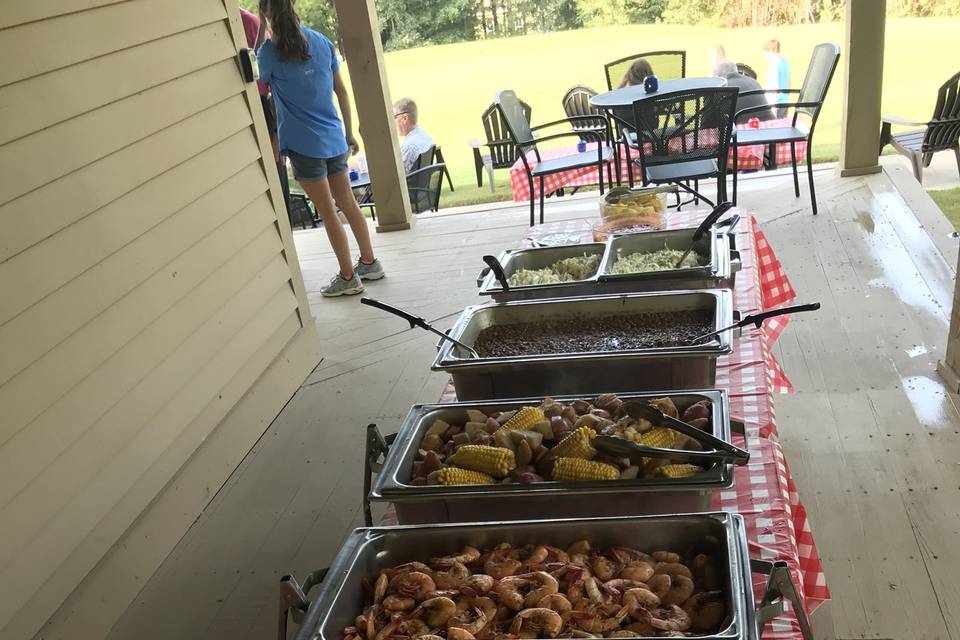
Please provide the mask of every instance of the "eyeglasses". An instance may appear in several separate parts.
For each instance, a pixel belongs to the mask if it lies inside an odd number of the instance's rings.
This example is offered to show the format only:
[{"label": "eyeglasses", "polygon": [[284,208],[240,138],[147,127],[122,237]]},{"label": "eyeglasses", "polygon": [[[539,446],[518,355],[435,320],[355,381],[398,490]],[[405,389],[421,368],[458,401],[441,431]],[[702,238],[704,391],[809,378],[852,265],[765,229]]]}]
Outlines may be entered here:
[{"label": "eyeglasses", "polygon": [[408,115],[408,112],[400,112],[395,114],[394,113],[394,118],[397,118],[404,115]]}]

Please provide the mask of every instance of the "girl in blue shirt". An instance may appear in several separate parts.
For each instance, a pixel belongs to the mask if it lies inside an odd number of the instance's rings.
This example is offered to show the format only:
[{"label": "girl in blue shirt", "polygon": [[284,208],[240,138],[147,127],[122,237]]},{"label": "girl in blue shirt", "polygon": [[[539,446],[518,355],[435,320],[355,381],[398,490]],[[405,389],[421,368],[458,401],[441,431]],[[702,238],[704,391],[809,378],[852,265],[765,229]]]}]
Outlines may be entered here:
[{"label": "girl in blue shirt", "polygon": [[[352,132],[349,98],[339,71],[339,61],[333,44],[324,35],[302,26],[290,0],[259,0],[261,18],[257,56],[261,81],[270,84],[276,105],[280,152],[289,158],[296,178],[319,212],[339,265],[339,271],[321,291],[324,296],[354,295],[364,291],[362,280],[376,280],[386,275],[374,255],[367,223],[352,192],[348,175],[347,157],[357,153],[358,146]],[[348,239],[336,211],[336,206],[341,210],[349,223],[360,249],[360,257],[356,264],[352,264]],[[333,103],[335,92],[343,119],[341,120]],[[271,37],[264,41],[268,21]]]}]

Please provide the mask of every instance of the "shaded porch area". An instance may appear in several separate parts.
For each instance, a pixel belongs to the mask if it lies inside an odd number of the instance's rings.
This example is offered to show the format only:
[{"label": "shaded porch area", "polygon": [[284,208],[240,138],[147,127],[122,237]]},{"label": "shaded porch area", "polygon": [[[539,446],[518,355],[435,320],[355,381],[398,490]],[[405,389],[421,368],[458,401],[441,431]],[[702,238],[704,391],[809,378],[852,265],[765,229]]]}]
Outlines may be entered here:
[{"label": "shaded porch area", "polygon": [[[797,291],[799,301],[822,301],[820,313],[796,315],[776,344],[777,355],[797,393],[775,398],[781,441],[810,520],[834,599],[816,622],[826,637],[950,637],[959,633],[954,575],[960,568],[956,539],[960,528],[960,413],[934,370],[944,353],[958,247],[950,226],[906,168],[889,162],[882,173],[840,180],[830,168],[817,171],[820,214],[813,218],[806,197],[792,198],[790,174],[759,177],[741,182],[740,206],[756,215]],[[346,531],[361,524],[363,428],[372,421],[392,433],[412,402],[435,402],[447,377],[429,372],[436,337],[350,299],[323,300],[318,293],[336,266],[322,229],[294,233],[309,298],[321,338],[323,360],[115,626],[109,638],[270,638],[274,635],[278,579],[285,573],[301,574],[329,563]],[[367,286],[367,294],[409,310],[445,328],[465,306],[478,303],[475,280],[485,254],[516,246],[526,233],[527,209],[521,204],[418,217],[415,230],[379,235],[374,240],[389,277]],[[589,217],[597,213],[594,193],[547,202],[547,221]]]}]

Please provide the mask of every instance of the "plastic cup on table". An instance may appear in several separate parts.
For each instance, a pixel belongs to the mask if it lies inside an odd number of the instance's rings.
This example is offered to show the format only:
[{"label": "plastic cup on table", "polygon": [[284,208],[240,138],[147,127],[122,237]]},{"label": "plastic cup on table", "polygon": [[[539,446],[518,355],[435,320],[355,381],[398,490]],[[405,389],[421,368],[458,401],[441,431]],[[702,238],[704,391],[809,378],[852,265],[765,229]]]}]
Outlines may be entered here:
[{"label": "plastic cup on table", "polygon": [[350,181],[354,181],[358,179],[360,175],[359,171],[355,168],[351,168],[349,172],[349,177]]},{"label": "plastic cup on table", "polygon": [[758,117],[751,117],[748,121],[748,127],[753,129],[757,129],[760,128],[760,121]]},{"label": "plastic cup on table", "polygon": [[578,141],[577,146],[577,151],[581,153],[585,152],[587,149],[587,142],[582,139]]},{"label": "plastic cup on table", "polygon": [[655,75],[649,75],[644,78],[643,82],[643,86],[646,93],[652,93],[657,92],[659,88],[659,84],[658,79]]}]

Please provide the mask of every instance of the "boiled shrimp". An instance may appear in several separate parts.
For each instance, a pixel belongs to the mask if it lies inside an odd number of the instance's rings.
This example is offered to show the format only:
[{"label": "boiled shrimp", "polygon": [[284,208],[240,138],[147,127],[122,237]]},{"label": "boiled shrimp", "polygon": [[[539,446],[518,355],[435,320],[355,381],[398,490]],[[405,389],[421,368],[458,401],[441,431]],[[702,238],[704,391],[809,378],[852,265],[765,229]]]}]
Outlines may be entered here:
[{"label": "boiled shrimp", "polygon": [[554,638],[560,631],[563,623],[560,614],[548,608],[537,607],[521,610],[514,618],[511,628],[511,634],[520,634],[524,629],[533,631],[537,633],[536,637]]},{"label": "boiled shrimp", "polygon": [[484,574],[475,574],[468,577],[460,588],[462,594],[472,597],[489,592],[496,585],[496,580],[491,576]]},{"label": "boiled shrimp", "polygon": [[659,631],[686,631],[691,627],[692,623],[690,616],[680,607],[672,604],[671,606],[657,609],[650,611],[640,610],[645,612],[643,621],[648,623],[653,627]]},{"label": "boiled shrimp", "polygon": [[572,544],[567,548],[566,552],[572,556],[576,554],[588,554],[592,548],[589,540],[583,539]]},{"label": "boiled shrimp", "polygon": [[693,595],[681,606],[691,619],[693,629],[700,631],[714,631],[718,630],[726,614],[726,609],[722,592],[718,591],[706,591]]},{"label": "boiled shrimp", "polygon": [[657,551],[650,555],[654,561],[658,562],[675,563],[679,563],[681,559],[680,555],[676,553],[667,551]]},{"label": "boiled shrimp", "polygon": [[445,571],[437,571],[433,577],[438,589],[459,589],[470,576],[471,572],[463,563],[455,561],[443,566],[447,567]]},{"label": "boiled shrimp", "polygon": [[622,593],[627,590],[637,588],[646,588],[645,582],[619,578],[606,581],[603,585],[606,590],[610,591],[614,591],[618,593]]},{"label": "boiled shrimp", "polygon": [[529,554],[523,564],[528,567],[532,567],[541,565],[546,562],[550,552],[548,548],[543,545],[538,545]]},{"label": "boiled shrimp", "polygon": [[484,564],[485,573],[497,579],[501,579],[514,574],[522,567],[522,562],[511,556],[509,550],[502,550],[491,553]]},{"label": "boiled shrimp", "polygon": [[641,559],[632,560],[625,564],[619,573],[618,577],[625,579],[645,582],[651,578],[656,572],[652,563]]},{"label": "boiled shrimp", "polygon": [[392,636],[402,623],[403,619],[399,616],[394,616],[379,632],[374,636],[374,640],[384,640],[389,637]]},{"label": "boiled shrimp", "polygon": [[434,597],[424,601],[414,610],[410,613],[410,617],[418,617],[423,616],[427,625],[433,628],[445,625],[457,612],[457,608],[455,602],[449,598],[445,597]]},{"label": "boiled shrimp", "polygon": [[406,618],[399,629],[401,631],[411,638],[421,638],[430,635],[432,630],[426,623],[418,618]]},{"label": "boiled shrimp", "polygon": [[469,564],[474,562],[480,558],[481,552],[477,549],[471,546],[466,546],[460,554],[436,558],[431,559],[431,564],[442,567],[447,567],[456,563],[465,564]]},{"label": "boiled shrimp", "polygon": [[499,598],[501,603],[514,610],[518,611],[523,608],[524,596],[519,590],[528,584],[528,580],[517,576],[507,576],[498,581],[494,589]]},{"label": "boiled shrimp", "polygon": [[590,565],[594,575],[601,581],[605,582],[614,578],[619,570],[621,566],[604,556],[595,556]]},{"label": "boiled shrimp", "polygon": [[693,593],[695,586],[693,580],[683,575],[676,575],[672,577],[671,585],[666,594],[661,598],[664,605],[678,605],[684,603]]},{"label": "boiled shrimp", "polygon": [[411,572],[401,574],[391,581],[392,590],[396,591],[403,595],[414,597],[417,600],[422,600],[427,598],[431,592],[436,591],[436,586],[434,580],[427,574],[417,571],[409,571]]},{"label": "boiled shrimp", "polygon": [[374,604],[379,604],[385,595],[389,582],[389,577],[387,573],[383,571],[381,571],[376,581],[374,589]]},{"label": "boiled shrimp", "polygon": [[623,608],[620,612],[636,620],[643,620],[643,615],[639,613],[639,609],[649,610],[660,605],[660,598],[653,593],[644,588],[634,588],[625,592],[623,598]]},{"label": "boiled shrimp", "polygon": [[[497,613],[497,606],[490,598],[484,597],[472,598],[469,604],[468,609],[456,616],[448,623],[449,627],[453,627],[460,628],[476,636],[488,623],[494,619]],[[473,620],[469,620],[472,613]]]},{"label": "boiled shrimp", "polygon": [[587,632],[594,633],[604,634],[617,629],[620,627],[622,619],[617,617],[604,617],[591,612],[581,611],[574,611],[571,618],[574,624]]},{"label": "boiled shrimp", "polygon": [[529,584],[534,585],[539,584],[539,586],[531,590],[524,598],[524,606],[531,609],[538,602],[546,596],[558,593],[559,587],[559,581],[547,572],[537,571],[519,576],[527,579]]},{"label": "boiled shrimp", "polygon": [[384,609],[392,612],[407,611],[413,610],[416,604],[415,598],[393,594],[385,597],[382,602]]},{"label": "boiled shrimp", "polygon": [[606,599],[600,591],[596,578],[592,577],[592,576],[584,580],[584,588],[587,596],[594,604],[605,604]]},{"label": "boiled shrimp", "polygon": [[672,578],[679,575],[688,578],[692,580],[693,576],[689,568],[685,565],[681,563],[677,563],[659,562],[655,567],[655,574],[663,574],[670,575]]},{"label": "boiled shrimp", "polygon": [[553,593],[545,596],[536,603],[536,608],[548,608],[562,614],[572,610],[573,606],[569,600],[564,595],[557,593]]},{"label": "boiled shrimp", "polygon": [[476,640],[475,636],[465,629],[457,627],[448,627],[447,632],[447,640]]},{"label": "boiled shrimp", "polygon": [[667,574],[659,574],[653,576],[647,583],[648,589],[662,599],[668,592],[672,584],[671,576]]},{"label": "boiled shrimp", "polygon": [[610,552],[616,560],[622,564],[627,564],[634,561],[652,562],[652,557],[638,550],[627,547],[618,546],[610,548]]}]

